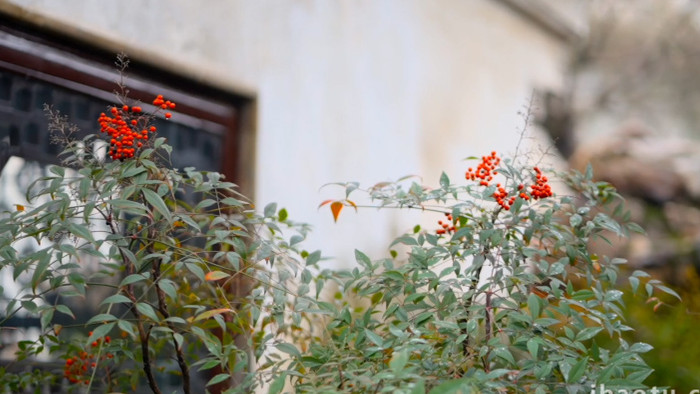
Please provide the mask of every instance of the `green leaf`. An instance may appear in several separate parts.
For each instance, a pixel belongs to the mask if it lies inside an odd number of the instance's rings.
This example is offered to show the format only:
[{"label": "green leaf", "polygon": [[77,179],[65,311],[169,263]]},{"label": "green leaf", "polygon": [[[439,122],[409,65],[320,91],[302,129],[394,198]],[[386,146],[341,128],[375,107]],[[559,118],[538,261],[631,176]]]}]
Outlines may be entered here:
[{"label": "green leaf", "polygon": [[211,379],[207,382],[206,386],[208,386],[220,383],[226,381],[226,380],[231,378],[231,374],[222,373],[218,374]]},{"label": "green leaf", "polygon": [[493,350],[493,354],[507,361],[512,364],[515,364],[515,360],[513,356],[509,350],[504,347],[500,347]]},{"label": "green leaf", "polygon": [[161,321],[160,320],[160,319],[151,305],[144,303],[140,302],[136,304],[136,309],[142,314],[155,322]]},{"label": "green leaf", "polygon": [[594,223],[605,229],[610,231],[614,233],[619,236],[624,236],[624,233],[622,229],[619,224],[608,216],[602,213],[598,213],[594,218]]},{"label": "green leaf", "polygon": [[599,332],[603,330],[603,328],[601,327],[589,327],[582,329],[576,336],[575,340],[580,341],[585,341],[590,339],[596,336]]},{"label": "green leaf", "polygon": [[640,281],[639,281],[638,277],[631,276],[628,278],[632,289],[633,293],[636,293],[637,292]]},{"label": "green leaf", "polygon": [[284,222],[288,217],[288,213],[286,209],[282,208],[283,209],[280,209],[278,213],[278,217],[280,222]]},{"label": "green leaf", "polygon": [[487,379],[491,379],[491,380],[500,378],[505,375],[509,373],[511,371],[508,369],[497,369],[488,373],[485,378]]},{"label": "green leaf", "polygon": [[185,263],[185,267],[197,277],[200,281],[205,282],[205,276],[204,272],[200,266],[199,268],[199,265],[195,263]]},{"label": "green leaf", "polygon": [[155,192],[149,189],[142,189],[142,192],[145,198],[148,202],[150,204],[168,221],[169,224],[173,222],[170,210],[167,207],[165,203],[159,195]]},{"label": "green leaf", "polygon": [[423,379],[419,379],[412,388],[410,392],[410,394],[425,394],[425,380]]},{"label": "green leaf", "polygon": [[213,205],[217,204],[217,201],[212,199],[206,199],[201,201],[195,206],[194,211],[197,212],[205,208],[207,208]]},{"label": "green leaf", "polygon": [[539,345],[538,341],[533,338],[532,338],[527,341],[527,348],[530,353],[535,360],[536,360],[538,355]]},{"label": "green leaf", "polygon": [[321,251],[317,250],[308,255],[306,259],[306,265],[313,265],[317,263],[320,259],[321,255]]},{"label": "green leaf", "polygon": [[432,311],[428,311],[422,313],[415,317],[414,322],[415,326],[419,326],[423,323],[426,322],[434,317],[434,312]]},{"label": "green leaf", "polygon": [[391,243],[389,247],[391,247],[395,245],[400,243],[411,246],[414,245],[418,245],[417,241],[415,239],[411,237],[406,235],[407,236],[402,236],[397,238]]},{"label": "green leaf", "polygon": [[173,333],[173,337],[176,343],[177,349],[180,350],[181,350],[184,343],[184,336],[178,333]]},{"label": "green leaf", "polygon": [[296,234],[291,237],[289,242],[290,246],[293,246],[303,241],[304,239],[304,237],[298,234]]},{"label": "green leaf", "polygon": [[148,279],[145,275],[141,274],[131,274],[122,280],[119,286],[120,287],[121,287],[141,281]]},{"label": "green leaf", "polygon": [[219,202],[222,204],[224,204],[229,206],[236,207],[244,206],[246,204],[245,203],[239,200],[232,197],[226,197]]},{"label": "green leaf", "polygon": [[463,378],[459,379],[450,380],[439,385],[432,389],[428,394],[465,394],[472,393],[473,391],[470,384],[468,379]]},{"label": "green leaf", "polygon": [[49,326],[53,318],[54,313],[54,309],[50,308],[43,311],[41,315],[40,321],[42,330],[46,330]]},{"label": "green leaf", "polygon": [[88,342],[91,342],[103,337],[110,332],[115,325],[115,321],[110,323],[104,324],[98,326],[94,329],[92,331],[92,335],[88,338]]},{"label": "green leaf", "polygon": [[642,384],[646,378],[654,372],[654,370],[650,368],[647,369],[638,371],[631,373],[627,376],[627,379],[638,384]]},{"label": "green leaf", "polygon": [[297,357],[301,357],[301,353],[299,351],[294,345],[287,343],[280,343],[276,345],[277,349],[283,352]]},{"label": "green leaf", "polygon": [[268,394],[277,394],[281,393],[284,387],[287,376],[287,374],[283,372],[276,378],[273,381],[270,385],[268,392]]},{"label": "green leaf", "polygon": [[71,310],[68,306],[62,304],[58,304],[57,306],[56,304],[56,310],[61,313],[69,316],[75,319],[75,316]]},{"label": "green leaf", "polygon": [[88,325],[98,323],[107,322],[116,320],[118,319],[114,316],[110,314],[98,314],[89,319],[86,324]]},{"label": "green leaf", "polygon": [[137,337],[134,324],[128,321],[124,320],[118,320],[117,323],[118,327],[123,331],[128,333],[133,338]]},{"label": "green leaf", "polygon": [[440,186],[445,189],[449,187],[450,183],[450,182],[449,178],[445,172],[442,172],[439,182],[440,182]]},{"label": "green leaf", "polygon": [[568,378],[571,374],[572,365],[571,364],[568,360],[562,360],[558,363],[561,374],[565,377],[564,378],[568,383]]},{"label": "green leaf", "polygon": [[121,174],[122,178],[130,178],[135,176],[146,171],[146,168],[142,166],[130,166],[132,167],[128,168]]},{"label": "green leaf", "polygon": [[78,196],[82,201],[86,200],[88,195],[90,186],[92,181],[88,178],[84,178],[80,180],[79,188],[79,192]]},{"label": "green leaf", "polygon": [[670,288],[664,285],[660,285],[658,284],[654,286],[656,287],[656,288],[668,294],[673,296],[679,300],[680,302],[681,300],[681,298],[679,294]]},{"label": "green leaf", "polygon": [[24,300],[26,301],[21,301],[21,307],[32,313],[37,313],[38,311],[38,309],[37,304],[30,300]]},{"label": "green leaf", "polygon": [[366,337],[375,344],[381,348],[384,342],[384,341],[382,337],[372,331],[368,329],[364,330]]},{"label": "green leaf", "polygon": [[358,263],[363,266],[367,268],[371,268],[371,261],[367,255],[360,251],[356,249],[355,248],[354,254],[355,252],[355,258]]},{"label": "green leaf", "polygon": [[194,229],[200,230],[200,227],[198,223],[194,221],[190,215],[182,214],[177,218],[189,226]]},{"label": "green leaf", "polygon": [[394,352],[390,361],[389,364],[390,369],[396,374],[403,370],[408,361],[408,354],[405,349],[399,352]]},{"label": "green leaf", "polygon": [[88,228],[80,224],[70,222],[68,225],[68,230],[73,234],[81,238],[89,241],[94,243],[94,239],[91,232],[88,229]]},{"label": "green leaf", "polygon": [[146,206],[140,203],[134,201],[123,199],[114,199],[112,200],[108,200],[107,203],[120,210],[126,211],[133,214],[140,215],[144,214],[148,212],[148,210]]},{"label": "green leaf", "polygon": [[629,352],[641,353],[645,353],[653,349],[653,346],[650,345],[646,343],[641,342],[635,343],[630,347]]},{"label": "green leaf", "polygon": [[69,282],[75,289],[79,294],[84,296],[85,294],[85,278],[80,274],[76,272],[73,272],[68,275]]},{"label": "green leaf", "polygon": [[277,204],[273,202],[266,205],[264,209],[264,216],[266,217],[270,217],[274,216],[274,215],[277,210]]},{"label": "green leaf", "polygon": [[404,275],[400,272],[395,270],[392,270],[382,273],[382,276],[392,279],[396,281],[402,282],[405,280]]},{"label": "green leaf", "polygon": [[568,376],[567,382],[571,383],[575,383],[579,381],[583,376],[585,372],[588,361],[588,357],[585,357],[577,362],[570,370]]},{"label": "green leaf", "polygon": [[538,362],[536,366],[535,367],[534,373],[536,378],[542,380],[550,374],[554,364],[551,362]]},{"label": "green leaf", "polygon": [[639,234],[645,235],[646,233],[646,231],[639,225],[635,223],[631,222],[627,223],[626,222],[626,227],[631,231],[635,232]]},{"label": "green leaf", "polygon": [[102,301],[101,305],[104,304],[125,303],[131,303],[131,300],[125,296],[121,294],[115,294],[113,295],[108,297]]},{"label": "green leaf", "polygon": [[171,316],[164,320],[166,321],[178,324],[187,324],[187,321],[184,319],[180,317],[175,316]]},{"label": "green leaf", "polygon": [[582,218],[579,214],[575,214],[570,217],[569,222],[572,227],[576,227],[582,223]]},{"label": "green leaf", "polygon": [[50,165],[49,171],[54,174],[59,176],[60,177],[64,177],[65,175],[65,170],[64,168],[60,166],[52,165],[51,167]]},{"label": "green leaf", "polygon": [[533,320],[538,318],[540,314],[540,299],[535,293],[531,293],[528,297],[528,307]]},{"label": "green leaf", "polygon": [[633,271],[633,272],[631,276],[636,277],[650,277],[650,274],[644,271],[638,270]]},{"label": "green leaf", "polygon": [[168,279],[161,279],[157,282],[161,290],[167,295],[173,299],[177,299],[177,289],[173,281],[172,281]]},{"label": "green leaf", "polygon": [[31,284],[32,290],[36,290],[40,283],[46,279],[47,270],[51,262],[50,254],[43,253],[41,256],[32,276]]}]

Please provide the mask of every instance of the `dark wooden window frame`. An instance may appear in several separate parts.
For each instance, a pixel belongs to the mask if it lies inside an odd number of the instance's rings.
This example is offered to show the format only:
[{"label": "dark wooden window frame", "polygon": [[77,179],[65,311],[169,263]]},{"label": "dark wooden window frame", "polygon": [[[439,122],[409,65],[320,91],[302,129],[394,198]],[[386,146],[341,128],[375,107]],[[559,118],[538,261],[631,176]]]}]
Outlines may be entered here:
[{"label": "dark wooden window frame", "polygon": [[[117,83],[120,79],[115,63],[117,54],[84,40],[79,40],[54,29],[41,28],[19,18],[0,11],[0,69],[40,80],[106,101],[114,102]],[[251,169],[241,169],[241,135],[244,122],[253,105],[252,97],[237,94],[151,64],[150,60],[130,57],[130,61],[125,81],[130,98],[149,104],[157,94],[162,94],[177,103],[178,122],[219,134],[223,141],[219,171],[234,182],[247,183],[251,180],[242,179]]]}]

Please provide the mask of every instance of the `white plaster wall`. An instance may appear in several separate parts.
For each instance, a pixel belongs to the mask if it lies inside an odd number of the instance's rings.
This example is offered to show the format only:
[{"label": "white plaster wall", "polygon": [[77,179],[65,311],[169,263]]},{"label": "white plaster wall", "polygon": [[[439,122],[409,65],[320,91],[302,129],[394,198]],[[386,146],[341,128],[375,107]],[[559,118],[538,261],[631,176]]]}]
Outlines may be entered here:
[{"label": "white plaster wall", "polygon": [[265,0],[147,0],[123,2],[88,0],[10,0],[25,8],[82,28],[88,33],[119,40],[127,46],[138,47],[220,80],[225,85],[239,85],[255,93],[258,101],[255,195],[259,206],[275,201],[289,210],[293,219],[313,223],[315,230],[307,245],[311,249],[319,248],[347,266],[356,247],[377,258],[384,255],[393,236],[410,229],[419,218],[415,213],[363,211],[358,214],[344,211],[339,223],[334,224],[328,209],[316,210],[321,200],[343,196],[337,188],[318,189],[327,182],[356,180],[368,185],[410,174],[422,174],[426,183],[436,183],[442,169],[454,180],[461,180],[468,164],[460,159],[494,150],[513,152],[522,123],[521,112],[534,88],[561,86],[566,56],[564,45],[494,0],[383,0],[379,1]]}]

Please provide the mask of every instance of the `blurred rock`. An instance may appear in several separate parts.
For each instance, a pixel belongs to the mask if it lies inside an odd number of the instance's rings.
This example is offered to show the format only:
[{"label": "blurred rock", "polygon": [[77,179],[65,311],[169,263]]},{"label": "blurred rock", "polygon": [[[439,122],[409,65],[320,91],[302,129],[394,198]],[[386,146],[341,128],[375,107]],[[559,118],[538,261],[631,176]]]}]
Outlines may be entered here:
[{"label": "blurred rock", "polygon": [[569,160],[571,167],[583,171],[588,163],[592,165],[595,178],[613,184],[624,198],[632,221],[641,224],[648,233],[644,236],[632,234],[628,239],[610,239],[612,245],[597,241],[592,246],[602,254],[626,256],[634,267],[656,270],[667,280],[676,283],[683,280],[678,275],[680,267],[690,264],[700,271],[700,172],[696,166],[687,164],[700,162],[700,147],[692,140],[675,137],[671,138],[654,132],[638,121],[628,123],[609,136],[575,149]]}]

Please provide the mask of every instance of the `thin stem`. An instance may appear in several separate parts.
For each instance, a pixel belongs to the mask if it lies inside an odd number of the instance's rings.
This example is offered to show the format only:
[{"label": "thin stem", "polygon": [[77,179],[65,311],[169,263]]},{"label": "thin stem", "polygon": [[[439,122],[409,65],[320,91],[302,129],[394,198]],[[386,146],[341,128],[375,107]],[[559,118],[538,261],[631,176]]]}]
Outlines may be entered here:
[{"label": "thin stem", "polygon": [[150,387],[155,394],[162,394],[155,380],[150,364],[149,345],[148,347],[150,332],[151,328],[149,326],[148,330],[144,330],[143,323],[139,318],[138,326],[141,342],[141,346],[143,362],[143,367]]},{"label": "thin stem", "polygon": [[[160,390],[153,374],[150,363],[149,346],[150,328],[145,329],[141,316],[136,307],[138,301],[134,294],[133,288],[133,284],[129,284],[124,288],[124,292],[130,300],[132,304],[130,310],[137,321],[137,329],[139,333],[139,337],[141,344],[143,368],[145,374],[149,385],[154,394],[161,394]],[[111,231],[115,235],[120,234],[114,223],[111,211],[107,214],[98,209],[98,212],[103,216]],[[135,270],[134,266],[125,255],[121,247],[118,247],[122,260],[126,267],[127,275],[134,274]]]},{"label": "thin stem", "polygon": [[164,292],[159,285],[159,280],[161,273],[160,267],[162,262],[159,260],[153,263],[153,272],[154,280],[158,301],[158,309],[163,316],[169,329],[172,331],[171,335],[176,354],[178,364],[182,374],[183,382],[183,389],[185,394],[190,394],[190,379],[189,368],[186,362],[181,346],[179,346],[175,336],[176,327],[167,319],[170,317],[167,306]]}]

